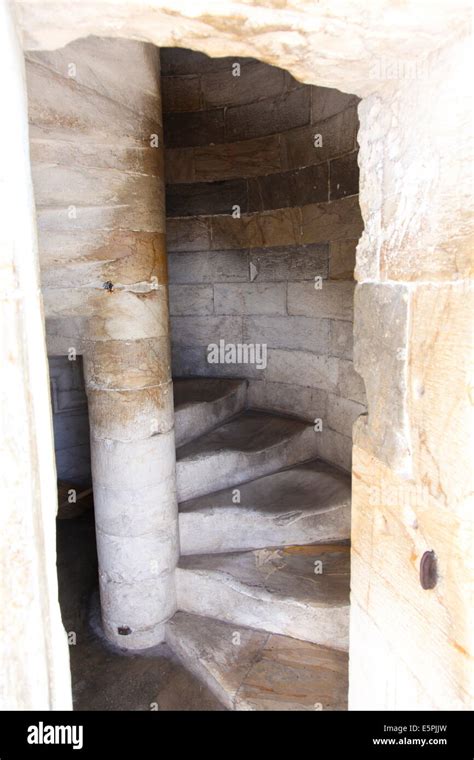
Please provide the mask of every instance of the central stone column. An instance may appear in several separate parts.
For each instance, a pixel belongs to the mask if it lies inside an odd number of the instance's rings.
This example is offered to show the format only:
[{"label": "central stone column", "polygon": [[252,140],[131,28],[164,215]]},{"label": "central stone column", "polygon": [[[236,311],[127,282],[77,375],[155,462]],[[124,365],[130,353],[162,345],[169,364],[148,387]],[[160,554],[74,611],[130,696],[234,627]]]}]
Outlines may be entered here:
[{"label": "central stone column", "polygon": [[128,291],[107,294],[111,311],[123,309],[124,303],[115,305],[114,300],[138,299],[141,320],[126,319],[121,326],[122,339],[89,341],[85,353],[85,372],[90,414],[92,463],[102,615],[105,632],[108,638],[127,648],[140,648],[154,645],[164,639],[164,623],[176,610],[174,571],[178,557],[177,512],[175,485],[175,445],[174,441],[172,387],[170,376],[166,290],[161,288],[139,294]]},{"label": "central stone column", "polygon": [[159,55],[156,47],[134,41],[90,37],[53,52],[31,53],[26,57],[29,83],[31,152],[38,220],[42,285],[47,321],[48,353],[55,355],[83,354],[91,433],[91,453],[103,628],[108,638],[122,647],[133,649],[155,645],[164,639],[164,624],[176,609],[174,573],[178,557],[178,540],[172,386],[170,364]]}]

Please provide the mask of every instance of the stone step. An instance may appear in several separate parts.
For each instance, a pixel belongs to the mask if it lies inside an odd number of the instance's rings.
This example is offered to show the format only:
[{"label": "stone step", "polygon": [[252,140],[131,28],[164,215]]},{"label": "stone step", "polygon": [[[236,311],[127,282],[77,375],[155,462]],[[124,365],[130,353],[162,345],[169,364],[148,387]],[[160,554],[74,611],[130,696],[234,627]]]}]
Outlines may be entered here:
[{"label": "stone step", "polygon": [[312,426],[295,419],[249,410],[197,439],[178,448],[176,465],[178,496],[180,502],[239,484],[294,464],[314,459],[317,455],[318,437]]},{"label": "stone step", "polygon": [[166,624],[166,641],[186,667],[208,687],[228,710],[253,711],[290,711],[347,710],[348,672],[347,653],[297,639],[233,625],[210,618],[179,612]]},{"label": "stone step", "polygon": [[247,390],[248,380],[242,380],[211,378],[175,378],[173,382],[175,417],[175,432],[176,446],[180,446],[193,439],[220,425],[226,420],[242,411],[246,405]]},{"label": "stone step", "polygon": [[186,501],[179,504],[179,530],[182,555],[224,552],[231,552],[275,546],[285,546],[295,544],[313,544],[319,542],[332,542],[350,538],[350,477],[320,460],[316,460],[258,478],[238,486],[238,495],[233,487]]},{"label": "stone step", "polygon": [[176,574],[178,610],[305,640],[332,648],[346,650],[348,646],[349,606],[349,546],[341,544],[307,546],[273,547],[246,552],[182,556]]}]

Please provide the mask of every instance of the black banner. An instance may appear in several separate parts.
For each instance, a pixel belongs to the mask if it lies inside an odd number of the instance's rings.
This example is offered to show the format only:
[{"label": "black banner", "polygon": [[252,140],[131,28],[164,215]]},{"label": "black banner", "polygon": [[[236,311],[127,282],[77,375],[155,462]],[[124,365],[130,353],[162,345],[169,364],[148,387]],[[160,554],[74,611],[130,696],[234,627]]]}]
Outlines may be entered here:
[{"label": "black banner", "polygon": [[151,712],[0,712],[0,760],[12,760],[24,757],[94,757],[101,751],[114,758],[164,757],[174,752],[182,756],[185,751],[223,756],[229,751],[234,755],[239,751],[246,754],[291,751],[292,756],[310,751],[315,756],[330,752],[345,757],[362,753],[361,757],[455,758],[459,760],[473,759],[472,714],[460,712],[250,712]]}]

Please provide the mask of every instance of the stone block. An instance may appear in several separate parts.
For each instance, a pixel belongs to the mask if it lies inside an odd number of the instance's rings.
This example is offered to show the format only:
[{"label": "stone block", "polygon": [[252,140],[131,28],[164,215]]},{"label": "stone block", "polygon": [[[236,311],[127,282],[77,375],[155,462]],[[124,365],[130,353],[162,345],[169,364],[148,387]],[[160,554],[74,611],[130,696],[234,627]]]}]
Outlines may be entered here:
[{"label": "stone block", "polygon": [[280,138],[281,144],[281,161],[282,169],[289,170],[320,163],[352,151],[356,148],[357,116],[354,109],[349,109],[320,123],[290,130],[281,134]]},{"label": "stone block", "polygon": [[287,383],[291,385],[300,385],[305,387],[316,388],[326,391],[337,392],[338,376],[338,360],[330,357],[317,355],[313,353],[293,350],[291,351],[275,349],[268,349],[268,365],[265,371],[265,380],[278,383]]},{"label": "stone block", "polygon": [[245,180],[234,179],[222,181],[186,183],[167,185],[166,194],[166,212],[168,217],[184,217],[202,215],[230,214],[234,206],[238,204],[242,214],[248,210],[248,199],[247,184]]},{"label": "stone block", "polygon": [[366,391],[363,377],[356,370],[352,361],[335,358],[338,366],[338,388],[335,392],[348,399],[364,405],[367,403],[366,396]]},{"label": "stone block", "polygon": [[357,105],[359,99],[357,96],[342,92],[336,89],[316,86],[311,87],[312,102],[311,115],[313,124],[323,121],[334,115],[338,114],[346,109]]},{"label": "stone block", "polygon": [[165,176],[167,184],[193,182],[195,181],[194,148],[168,148],[165,152]]},{"label": "stone block", "polygon": [[337,319],[352,321],[353,317],[354,283],[348,282],[335,282],[322,280],[322,288],[318,289],[310,282],[298,283],[288,282],[288,314],[293,315]]},{"label": "stone block", "polygon": [[327,162],[291,171],[277,174],[272,174],[254,178],[248,179],[248,211],[262,211],[268,209],[288,207],[297,207],[313,203],[328,201],[328,169]]},{"label": "stone block", "polygon": [[224,112],[221,108],[210,111],[204,111],[168,113],[164,113],[163,120],[164,139],[166,148],[185,147],[190,147],[215,143],[220,143],[224,141]]},{"label": "stone block", "polygon": [[326,418],[327,398],[326,391],[316,388],[307,388],[297,384],[262,381],[258,380],[250,380],[248,391],[248,405],[253,408],[293,415],[312,423],[318,418],[323,420]]},{"label": "stone block", "polygon": [[286,316],[282,317],[268,316],[261,317],[245,317],[243,323],[243,334],[244,342],[259,343],[265,344],[271,348],[281,348],[301,350],[327,354],[329,347],[329,320]]},{"label": "stone block", "polygon": [[353,355],[353,325],[352,321],[347,321],[337,319],[339,320],[330,320],[330,340],[329,355],[352,361]]},{"label": "stone block", "polygon": [[249,272],[248,253],[244,250],[228,251],[209,251],[173,253],[169,253],[168,262],[170,283],[213,283],[236,282],[249,282]]},{"label": "stone block", "polygon": [[288,208],[245,215],[240,218],[234,218],[230,216],[217,216],[212,218],[212,248],[217,249],[226,249],[271,247],[285,245],[298,245],[301,241],[301,213],[299,209]]},{"label": "stone block", "polygon": [[325,421],[328,427],[335,431],[352,439],[352,427],[355,420],[361,415],[366,413],[366,406],[346,398],[330,393],[327,400],[327,409]]},{"label": "stone block", "polygon": [[339,240],[331,242],[329,248],[329,278],[339,280],[353,280],[356,260],[357,239]]},{"label": "stone block", "polygon": [[176,112],[191,112],[200,110],[201,106],[200,85],[200,77],[195,75],[187,75],[183,76],[161,76],[161,85],[163,108],[163,113]]},{"label": "stone block", "polygon": [[209,220],[206,218],[184,218],[176,219],[170,218],[167,222],[166,228],[167,234],[168,251],[193,251],[206,250],[210,248],[210,231]]},{"label": "stone block", "polygon": [[258,176],[277,172],[281,169],[280,158],[279,135],[269,135],[265,137],[207,146],[199,146],[194,149],[195,173],[196,179],[205,181]]},{"label": "stone block", "polygon": [[245,64],[241,67],[240,76],[233,76],[233,69],[234,59],[228,59],[228,65],[216,71],[204,73],[201,77],[201,84],[203,108],[208,109],[218,108],[222,106],[231,106],[246,105],[254,101],[277,98],[285,92],[285,73],[282,69],[259,62]]},{"label": "stone block", "polygon": [[169,307],[171,316],[198,315],[204,315],[213,314],[214,309],[213,294],[213,290],[212,286],[200,285],[190,285],[180,284],[169,286]]},{"label": "stone block", "polygon": [[255,269],[253,271],[255,280],[271,282],[302,281],[308,280],[313,281],[316,276],[327,278],[328,272],[328,247],[325,243],[305,246],[283,246],[271,248],[253,248],[249,254],[249,260]]},{"label": "stone block", "polygon": [[359,238],[363,230],[363,222],[357,196],[353,196],[348,198],[337,200],[327,204],[314,204],[302,207],[302,243],[318,243],[353,238]]},{"label": "stone block", "polygon": [[203,345],[207,346],[210,343],[218,343],[222,339],[228,342],[237,343],[242,342],[242,320],[234,317],[194,317],[178,316],[173,318],[171,325],[171,335],[173,345],[194,346]]},{"label": "stone block", "polygon": [[[407,348],[409,337],[409,289],[404,285],[367,283],[357,286],[355,298],[354,341],[354,368],[364,378],[369,412],[366,443],[379,460],[391,467],[394,471],[408,475],[411,469],[411,449],[407,418]],[[355,393],[349,394],[347,389],[341,387],[341,394],[359,401]]]},{"label": "stone block", "polygon": [[330,183],[330,200],[333,201],[341,198],[358,194],[359,190],[359,168],[357,160],[357,151],[338,158],[329,161]]},{"label": "stone block", "polygon": [[214,289],[214,301],[216,314],[231,315],[286,315],[286,285],[282,283],[275,284],[269,283],[258,283],[241,283],[215,284]]},{"label": "stone block", "polygon": [[308,124],[310,120],[310,93],[309,88],[303,86],[298,89],[285,93],[277,99],[267,99],[248,104],[227,108],[225,114],[225,133],[227,142],[245,140],[269,134],[276,134],[290,129]]}]

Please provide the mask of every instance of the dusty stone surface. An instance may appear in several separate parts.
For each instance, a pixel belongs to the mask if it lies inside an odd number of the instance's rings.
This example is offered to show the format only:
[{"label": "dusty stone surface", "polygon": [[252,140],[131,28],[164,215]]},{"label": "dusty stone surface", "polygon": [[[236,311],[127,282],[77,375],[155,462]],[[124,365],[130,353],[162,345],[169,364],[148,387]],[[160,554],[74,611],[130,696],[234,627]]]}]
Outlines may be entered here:
[{"label": "dusty stone surface", "polygon": [[223,421],[237,414],[245,408],[247,399],[247,380],[240,381],[221,379],[194,378],[192,379],[174,379],[173,383],[174,397],[174,418],[176,447],[181,445],[220,425]]},{"label": "dusty stone surface", "polygon": [[57,495],[51,413],[43,316],[39,285],[39,267],[33,196],[27,146],[27,107],[25,73],[21,47],[9,4],[1,0],[0,5],[0,56],[2,69],[8,73],[2,91],[3,104],[9,115],[0,122],[0,206],[2,210],[0,268],[2,272],[0,352],[1,394],[2,413],[0,443],[0,483],[2,506],[0,517],[0,593],[3,609],[0,625],[0,710],[69,710],[71,705],[69,659],[66,636],[60,620],[56,571],[55,529],[54,524],[57,506]]},{"label": "dusty stone surface", "polygon": [[178,609],[205,616],[286,635],[343,650],[348,649],[349,599],[349,547],[335,544],[280,548],[271,547],[242,553],[182,556],[176,573],[178,601]]},{"label": "dusty stone surface", "polygon": [[[438,48],[441,38],[446,45],[468,27],[466,0],[458,0],[448,8],[443,2],[430,3],[420,2],[418,15],[403,14],[392,0],[386,0],[369,11],[364,3],[335,8],[328,0],[318,4],[317,14],[313,5],[295,3],[293,7],[276,7],[274,3],[262,7],[241,2],[217,10],[211,0],[202,0],[196,8],[189,9],[183,0],[173,3],[172,12],[168,3],[163,0],[146,3],[138,0],[104,9],[101,5],[85,8],[78,0],[65,4],[51,1],[25,0],[16,3],[26,49],[60,47],[78,36],[96,35],[112,37],[125,35],[154,43],[160,47],[180,45],[218,57],[231,55],[255,57],[289,70],[297,79],[364,95],[374,91],[379,85],[378,69],[374,68],[374,62],[408,57],[414,60]],[[338,28],[337,48],[334,37],[326,32],[334,23]],[[371,38],[370,51],[364,41],[368,32]],[[271,35],[266,34],[269,25],[274,30]]]},{"label": "dusty stone surface", "polygon": [[180,502],[185,500],[244,482],[295,463],[313,459],[317,452],[317,436],[312,427],[296,419],[257,412],[248,411],[243,414],[195,440],[180,447],[177,453],[176,470],[178,498]]},{"label": "dusty stone surface", "polygon": [[348,477],[320,462],[313,462],[305,465],[300,465],[242,484],[239,488],[238,503],[233,489],[227,489],[183,502],[179,506],[179,527],[181,554],[192,554],[237,551],[265,547],[333,541],[350,538],[350,487]]},{"label": "dusty stone surface", "polygon": [[90,513],[73,519],[59,521],[57,527],[59,597],[63,626],[75,643],[69,646],[74,711],[99,710],[167,711],[172,710],[223,710],[222,706],[203,683],[199,681],[177,661],[176,657],[164,643],[141,652],[131,652],[109,644],[101,627],[98,587],[96,547],[93,517]]},{"label": "dusty stone surface", "polygon": [[346,710],[347,674],[347,657],[345,653],[288,637],[269,634],[247,628],[238,627],[208,618],[178,612],[167,624],[167,642],[189,669],[199,677],[228,709],[249,711],[328,710]]},{"label": "dusty stone surface", "polygon": [[[90,38],[76,42],[60,50],[27,55],[31,135],[40,250],[45,252],[43,294],[48,329],[52,320],[53,350],[67,354],[71,347],[84,353],[84,369],[90,419],[92,476],[94,485],[103,626],[109,639],[129,648],[147,647],[164,640],[164,620],[175,612],[174,568],[178,555],[176,488],[173,481],[175,456],[173,402],[170,365],[164,206],[159,50],[132,40]],[[141,502],[138,512],[127,515],[127,509]],[[127,94],[127,77],[133,77],[133,86]]]}]

